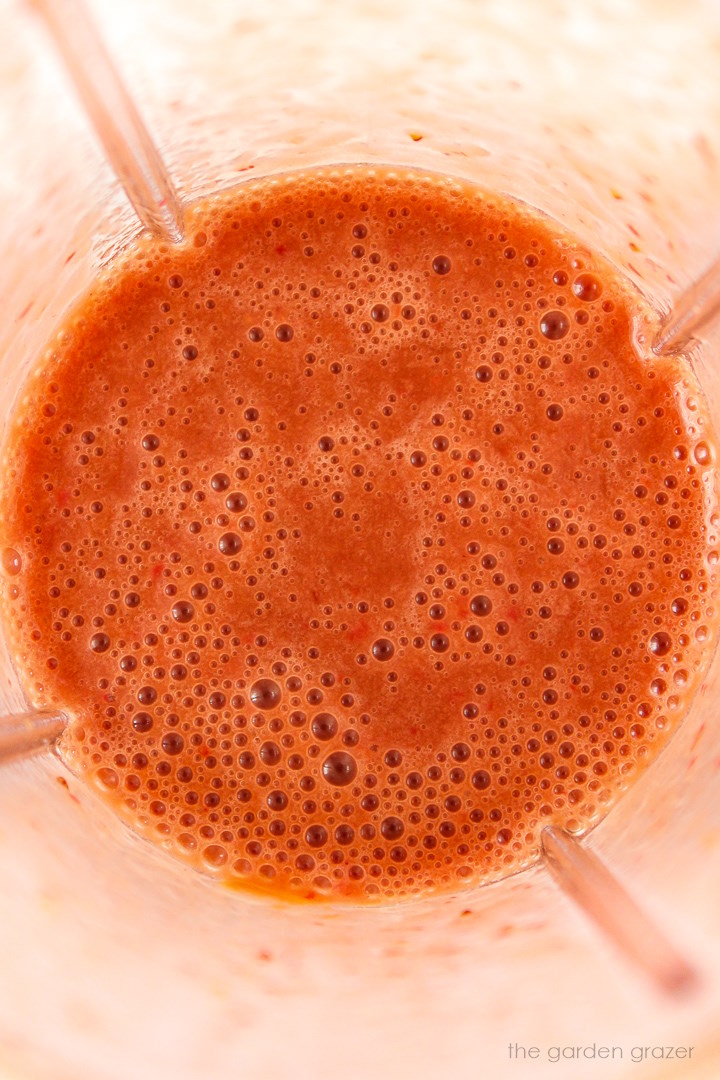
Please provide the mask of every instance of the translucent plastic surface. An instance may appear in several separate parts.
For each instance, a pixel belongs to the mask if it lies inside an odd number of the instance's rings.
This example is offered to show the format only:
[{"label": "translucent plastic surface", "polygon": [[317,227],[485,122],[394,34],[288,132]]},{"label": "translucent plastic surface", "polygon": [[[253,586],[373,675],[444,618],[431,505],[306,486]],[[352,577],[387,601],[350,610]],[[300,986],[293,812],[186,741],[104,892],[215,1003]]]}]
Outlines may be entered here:
[{"label": "translucent plastic surface", "polygon": [[[220,889],[133,837],[50,754],[12,764],[0,776],[0,1056],[12,1076],[91,1078],[315,1075],[324,1068],[349,1076],[606,1076],[715,1076],[720,1068],[714,1021],[720,1001],[720,846],[718,671],[716,662],[685,724],[666,753],[592,835],[590,843],[702,972],[702,986],[686,1003],[656,997],[568,904],[544,869],[471,893],[378,910],[340,910],[263,901]],[[303,164],[379,161],[445,171],[522,197],[565,223],[624,269],[661,312],[720,249],[717,194],[720,177],[720,14],[715,4],[647,3],[626,5],[551,3],[280,2],[272,5],[127,0],[93,5],[100,26],[168,163],[181,197]],[[0,30],[13,45],[0,62],[2,165],[0,373],[3,418],[64,307],[136,226],[39,25],[28,9],[2,0]],[[623,1059],[552,1063],[547,1048],[595,1044],[623,1047]],[[717,339],[694,353],[698,373],[712,408],[720,414]],[[633,1047],[694,1046],[691,1060],[633,1062]],[[23,711],[23,695],[3,656],[0,713]],[[510,1043],[540,1048],[539,1059],[510,1060]]]}]

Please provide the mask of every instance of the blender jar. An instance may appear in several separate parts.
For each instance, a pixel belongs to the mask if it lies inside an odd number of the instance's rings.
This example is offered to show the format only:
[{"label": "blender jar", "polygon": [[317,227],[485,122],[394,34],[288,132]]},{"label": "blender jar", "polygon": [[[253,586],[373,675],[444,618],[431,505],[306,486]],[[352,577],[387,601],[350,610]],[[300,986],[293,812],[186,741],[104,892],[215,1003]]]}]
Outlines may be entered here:
[{"label": "blender jar", "polygon": [[[344,1075],[453,1076],[717,1076],[720,1056],[714,1022],[720,1000],[720,803],[716,796],[720,749],[717,659],[687,719],[667,750],[584,843],[589,843],[701,972],[701,985],[687,1002],[662,998],[569,904],[542,866],[485,888],[380,908],[299,905],[223,889],[135,837],[50,752],[5,766],[0,776],[0,1076],[117,1080],[131,1075],[190,1080],[205,1076],[304,1077],[330,1068]],[[720,250],[716,198],[720,176],[720,13],[714,3],[640,0],[631,3],[433,0],[420,6],[408,0],[280,0],[271,6],[188,0],[130,0],[121,6],[95,0],[93,12],[185,200],[257,176],[312,165],[382,162],[447,173],[523,199],[554,217],[623,270],[661,313]],[[138,229],[30,7],[3,0],[0,11],[3,39],[14,44],[0,62],[0,128],[3,138],[0,285],[0,422],[4,425],[24,379],[69,303]],[[701,385],[720,424],[720,380],[713,365],[718,333],[692,354]],[[23,710],[23,693],[0,643],[0,713]],[[554,1047],[621,1046],[622,1058],[554,1058]],[[660,1046],[694,1047],[682,1062],[632,1052]],[[539,1048],[539,1056],[512,1055],[510,1045]]]}]

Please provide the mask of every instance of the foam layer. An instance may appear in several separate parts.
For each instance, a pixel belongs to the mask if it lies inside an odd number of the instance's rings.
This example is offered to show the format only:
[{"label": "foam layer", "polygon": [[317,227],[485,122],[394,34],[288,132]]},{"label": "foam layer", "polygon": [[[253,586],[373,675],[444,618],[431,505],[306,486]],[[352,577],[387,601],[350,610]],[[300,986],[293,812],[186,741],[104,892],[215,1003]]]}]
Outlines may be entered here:
[{"label": "foam layer", "polygon": [[681,360],[642,360],[632,346],[631,322],[646,310],[610,268],[526,208],[443,178],[359,168],[251,183],[191,208],[188,243],[172,250],[144,240],[113,266],[71,313],[24,392],[6,449],[2,503],[3,616],[18,667],[34,704],[67,709],[74,718],[60,748],[70,768],[93,783],[134,828],[221,879],[298,895],[382,899],[492,880],[533,863],[545,823],[582,831],[602,816],[663,745],[685,710],[710,656],[717,621],[715,447],[694,377]]}]

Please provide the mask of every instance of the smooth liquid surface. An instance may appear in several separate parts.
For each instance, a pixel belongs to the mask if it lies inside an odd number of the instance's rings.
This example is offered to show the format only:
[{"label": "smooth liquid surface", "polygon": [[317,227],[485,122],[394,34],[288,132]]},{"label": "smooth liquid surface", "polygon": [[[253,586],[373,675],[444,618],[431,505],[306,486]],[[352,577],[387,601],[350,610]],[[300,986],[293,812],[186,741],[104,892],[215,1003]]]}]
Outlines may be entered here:
[{"label": "smooth liquid surface", "polygon": [[694,377],[682,361],[638,358],[630,320],[645,317],[637,298],[611,270],[526,208],[447,179],[357,168],[254,183],[191,209],[188,244],[171,251],[143,241],[73,310],[19,403],[5,457],[2,505],[3,615],[15,660],[34,704],[66,708],[74,718],[60,749],[71,768],[93,782],[133,826],[179,855],[226,880],[304,896],[395,897],[494,879],[534,862],[542,826],[551,822],[579,831],[596,821],[665,743],[686,707],[713,648],[716,596],[715,449]]}]

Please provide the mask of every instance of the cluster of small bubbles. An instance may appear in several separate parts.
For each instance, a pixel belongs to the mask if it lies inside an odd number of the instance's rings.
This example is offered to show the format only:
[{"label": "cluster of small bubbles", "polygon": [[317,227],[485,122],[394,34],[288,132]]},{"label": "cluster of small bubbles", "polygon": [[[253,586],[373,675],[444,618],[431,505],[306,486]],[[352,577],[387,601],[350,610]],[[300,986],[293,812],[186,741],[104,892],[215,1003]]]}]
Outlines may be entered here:
[{"label": "cluster of small bubbles", "polygon": [[8,445],[0,518],[0,610],[16,664],[33,702],[73,716],[59,749],[70,768],[94,784],[131,825],[176,855],[227,883],[301,896],[383,900],[494,880],[534,863],[545,824],[581,831],[595,823],[662,748],[686,709],[713,651],[717,622],[718,528],[712,431],[691,373],[681,362],[639,360],[630,335],[640,301],[608,266],[526,209],[453,181],[357,167],[251,183],[189,209],[195,243],[171,251],[147,238],[116,264],[71,314],[46,369],[29,384]]}]

